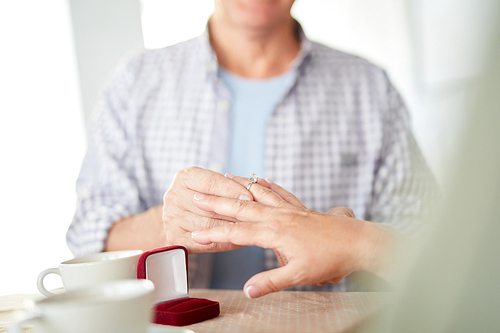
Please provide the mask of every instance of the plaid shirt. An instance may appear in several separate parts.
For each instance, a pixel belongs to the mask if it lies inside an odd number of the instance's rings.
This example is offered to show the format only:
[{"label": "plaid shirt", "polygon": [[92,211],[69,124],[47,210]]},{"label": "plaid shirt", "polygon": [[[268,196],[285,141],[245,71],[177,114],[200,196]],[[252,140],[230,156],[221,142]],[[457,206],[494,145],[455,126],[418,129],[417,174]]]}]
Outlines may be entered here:
[{"label": "plaid shirt", "polygon": [[[411,133],[408,113],[403,102],[383,70],[364,60],[310,41],[305,36],[299,26],[301,51],[291,66],[294,74],[284,95],[268,122],[265,155],[266,176],[295,194],[308,208],[324,212],[333,207],[344,206],[352,208],[358,218],[373,221],[387,223],[406,233],[413,234],[422,229],[419,220],[427,210],[423,200],[433,197],[435,183]],[[141,51],[122,63],[107,85],[93,115],[88,140],[88,148],[77,183],[77,210],[67,234],[68,245],[76,256],[102,251],[109,228],[115,221],[162,204],[162,198],[177,172],[189,166],[199,166],[223,173],[227,158],[231,99],[229,91],[218,77],[218,64],[206,32],[199,37],[164,49]],[[211,254],[190,255],[189,265],[190,286],[207,287],[210,281]],[[265,266],[269,269],[280,266],[272,251],[266,249]],[[321,287],[301,287],[302,290],[346,290],[346,283]]]}]

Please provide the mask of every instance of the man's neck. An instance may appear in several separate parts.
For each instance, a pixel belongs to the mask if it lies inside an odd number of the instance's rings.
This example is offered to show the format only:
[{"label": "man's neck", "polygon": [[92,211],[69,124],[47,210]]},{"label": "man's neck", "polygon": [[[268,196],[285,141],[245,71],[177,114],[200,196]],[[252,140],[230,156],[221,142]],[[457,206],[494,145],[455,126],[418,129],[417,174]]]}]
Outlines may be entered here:
[{"label": "man's neck", "polygon": [[218,59],[219,65],[232,72],[241,76],[258,79],[267,78],[279,75],[287,71],[291,62],[294,60],[300,50],[300,43],[296,31],[296,23],[293,19],[273,29],[268,29],[265,31],[238,29],[230,26],[223,21],[216,20],[212,17],[209,21],[209,26],[210,42]]}]

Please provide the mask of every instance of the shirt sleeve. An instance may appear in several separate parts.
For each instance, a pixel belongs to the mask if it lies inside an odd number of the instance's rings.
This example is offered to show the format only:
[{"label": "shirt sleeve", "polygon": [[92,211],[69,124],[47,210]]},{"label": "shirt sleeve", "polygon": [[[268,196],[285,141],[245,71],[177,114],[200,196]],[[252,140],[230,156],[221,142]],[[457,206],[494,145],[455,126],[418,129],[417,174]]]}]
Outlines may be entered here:
[{"label": "shirt sleeve", "polygon": [[409,235],[416,236],[420,235],[425,229],[426,224],[435,210],[438,198],[438,186],[425,160],[411,131],[409,115],[406,106],[398,93],[384,73],[387,100],[383,120],[383,132],[382,147],[375,174],[372,199],[369,217],[371,221],[386,223]]},{"label": "shirt sleeve", "polygon": [[131,59],[118,68],[105,88],[101,97],[93,111],[88,133],[88,146],[76,185],[77,202],[75,214],[66,236],[67,244],[75,256],[91,254],[103,251],[108,231],[114,222],[124,217],[140,212],[140,202],[139,193],[134,175],[134,152],[131,148],[134,135],[132,129],[133,117],[131,113],[130,98],[133,89],[134,71],[138,62]]}]

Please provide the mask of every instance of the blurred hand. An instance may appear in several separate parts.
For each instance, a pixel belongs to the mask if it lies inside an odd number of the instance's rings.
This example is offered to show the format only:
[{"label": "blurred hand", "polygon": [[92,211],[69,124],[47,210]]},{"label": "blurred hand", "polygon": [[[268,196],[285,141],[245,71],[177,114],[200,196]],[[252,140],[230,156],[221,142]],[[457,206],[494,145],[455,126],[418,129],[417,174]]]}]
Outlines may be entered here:
[{"label": "blurred hand", "polygon": [[[238,246],[247,246],[254,245],[278,251],[287,263],[285,266],[257,274],[248,280],[244,287],[247,297],[253,298],[294,286],[303,285],[321,285],[340,282],[344,277],[357,270],[376,271],[391,239],[392,235],[372,223],[349,217],[353,212],[347,208],[338,208],[331,210],[329,214],[319,213],[300,206],[293,197],[277,188],[271,183],[261,185],[265,180],[260,180],[249,189],[257,202],[208,195],[194,200],[195,205],[202,210],[234,218],[236,222],[194,232],[192,236],[195,242],[206,245],[214,243],[228,243]],[[245,179],[233,176],[233,180],[242,185],[249,182]]]},{"label": "blurred hand", "polygon": [[218,173],[196,167],[190,167],[177,173],[169,189],[164,195],[163,200],[162,219],[166,236],[167,245],[182,245],[186,247],[189,253],[214,252],[232,250],[238,248],[235,244],[227,243],[221,244],[214,242],[204,245],[194,242],[191,236],[192,231],[233,224],[235,218],[226,216],[210,211],[202,210],[193,204],[192,197],[201,198],[206,195],[212,195],[248,201],[253,200],[252,194],[243,186],[229,179]]},{"label": "blurred hand", "polygon": [[[255,199],[255,201],[271,206],[280,207],[295,207],[304,209],[308,208],[294,195],[273,182],[269,179],[259,179],[257,183],[275,192],[278,196],[275,195],[264,189],[260,188],[256,189],[258,195]],[[329,210],[326,214],[332,215],[350,217],[356,217],[350,208],[344,207],[336,207]],[[244,186],[248,185],[248,179],[235,176],[231,174],[226,174],[226,177],[235,181]],[[274,252],[280,265],[285,266],[288,262],[287,258],[278,251],[274,249]]]}]

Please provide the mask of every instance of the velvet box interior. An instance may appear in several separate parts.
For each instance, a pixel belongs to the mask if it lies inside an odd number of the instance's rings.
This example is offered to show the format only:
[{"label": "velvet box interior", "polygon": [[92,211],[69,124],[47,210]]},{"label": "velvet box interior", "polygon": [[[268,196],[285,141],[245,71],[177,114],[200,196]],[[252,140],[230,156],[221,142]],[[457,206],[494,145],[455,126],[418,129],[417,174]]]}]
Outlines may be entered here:
[{"label": "velvet box interior", "polygon": [[188,275],[187,264],[188,256],[186,248],[179,246],[169,246],[171,247],[160,248],[144,252],[139,259],[137,269],[137,278],[151,280],[155,287],[153,295],[154,311],[154,323],[166,325],[182,326],[191,324],[219,316],[220,311],[219,302],[200,298],[190,298],[188,290]]}]

